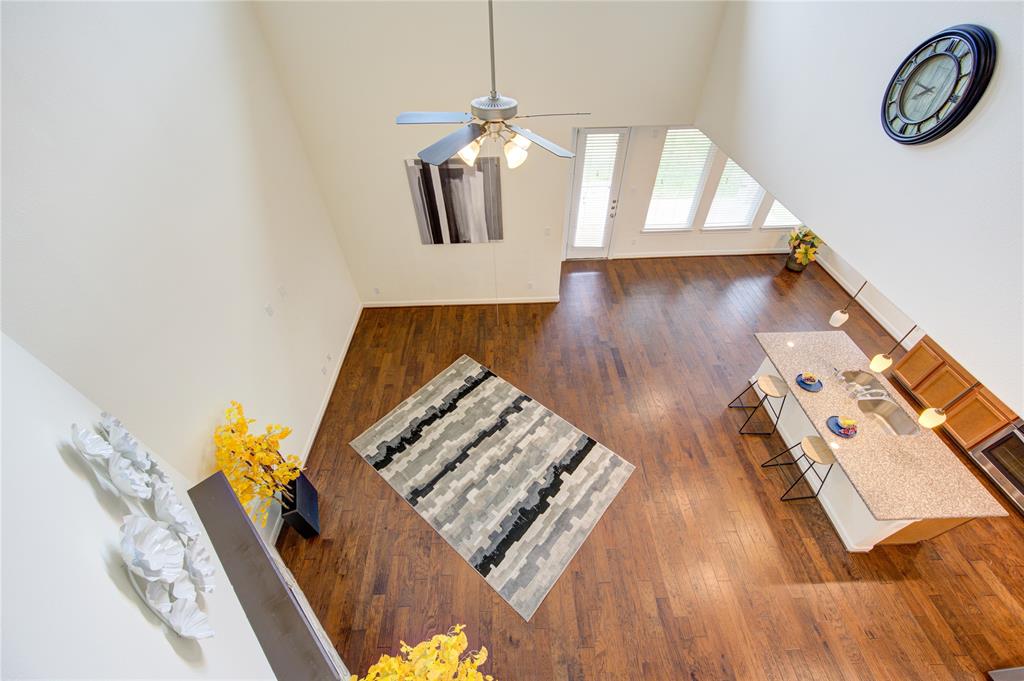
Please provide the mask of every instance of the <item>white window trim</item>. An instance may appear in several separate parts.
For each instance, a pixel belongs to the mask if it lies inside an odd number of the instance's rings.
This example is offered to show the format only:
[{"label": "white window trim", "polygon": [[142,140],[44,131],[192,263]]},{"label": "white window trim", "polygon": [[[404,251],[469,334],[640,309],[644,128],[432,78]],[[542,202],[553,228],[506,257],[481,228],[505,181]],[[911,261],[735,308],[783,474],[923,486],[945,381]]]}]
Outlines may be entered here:
[{"label": "white window trim", "polygon": [[[712,141],[705,162],[701,177],[696,191],[696,195],[698,203],[697,208],[693,210],[690,224],[682,224],[665,227],[647,228],[647,214],[650,210],[650,197],[648,201],[648,206],[645,212],[644,222],[640,235],[665,234],[696,231],[698,224],[703,225],[698,220],[705,190],[708,185],[708,181],[714,165],[713,160],[718,149]],[[664,139],[670,130],[684,130],[699,129],[694,126],[670,126],[665,129],[665,134],[662,138],[662,147],[664,147]],[[653,185],[649,194],[653,195]],[[661,155],[658,162],[660,167]]]},{"label": "white window trim", "polygon": [[766,231],[790,230],[795,229],[801,226],[801,223],[782,225],[775,225],[771,226],[764,224],[767,218],[768,212],[776,199],[775,195],[771,195],[765,192],[766,204],[763,204],[764,214],[761,218],[759,228]]},{"label": "white window trim", "polygon": [[752,225],[754,229],[764,229],[764,223],[771,208],[775,200],[774,196],[765,190],[763,190],[762,201],[755,212]]},{"label": "white window trim", "polygon": [[715,145],[715,152],[718,157],[717,173],[714,179],[713,190],[708,193],[706,208],[701,217],[701,232],[741,231],[752,231],[763,222],[771,205],[769,201],[765,207],[768,193],[761,187],[762,195],[757,209],[752,213],[750,224],[712,226],[706,225],[706,219],[709,212],[719,185],[722,174],[729,157]]}]

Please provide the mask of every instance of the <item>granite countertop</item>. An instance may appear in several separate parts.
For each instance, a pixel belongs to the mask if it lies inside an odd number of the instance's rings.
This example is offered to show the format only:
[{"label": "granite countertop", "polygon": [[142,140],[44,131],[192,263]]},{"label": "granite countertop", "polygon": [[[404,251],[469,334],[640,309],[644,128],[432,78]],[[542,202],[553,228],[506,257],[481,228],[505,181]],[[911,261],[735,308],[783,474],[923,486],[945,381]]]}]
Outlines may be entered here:
[{"label": "granite countertop", "polygon": [[[833,449],[839,464],[877,520],[1003,516],[1008,514],[950,449],[931,430],[918,427],[913,435],[896,435],[878,416],[861,412],[846,383],[835,371],[863,370],[870,373],[868,359],[843,330],[822,332],[758,333],[754,335],[791,390],[790,400],[795,398],[820,434]],[[857,420],[858,435],[848,439],[838,437],[827,428],[826,421],[830,416],[850,417]],[[814,372],[825,386],[820,392],[812,393],[798,387],[795,378],[802,371]],[[896,404],[907,412],[916,425],[917,413],[884,378],[874,373]]]}]

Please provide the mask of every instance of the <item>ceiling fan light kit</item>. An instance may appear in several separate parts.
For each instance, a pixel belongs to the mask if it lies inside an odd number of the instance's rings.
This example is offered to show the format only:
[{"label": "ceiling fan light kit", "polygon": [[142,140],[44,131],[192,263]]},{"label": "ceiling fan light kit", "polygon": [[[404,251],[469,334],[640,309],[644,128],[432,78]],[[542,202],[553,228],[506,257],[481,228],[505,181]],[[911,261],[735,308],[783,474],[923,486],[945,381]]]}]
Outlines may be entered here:
[{"label": "ceiling fan light kit", "polygon": [[514,169],[521,165],[526,160],[528,153],[526,149],[519,145],[513,140],[506,141],[503,148],[509,169]]},{"label": "ceiling fan light kit", "polygon": [[465,164],[470,166],[474,165],[481,148],[479,141],[474,140],[459,151],[458,155]]},{"label": "ceiling fan light kit", "polygon": [[418,156],[423,162],[433,165],[440,165],[456,155],[469,166],[474,164],[484,142],[491,139],[502,147],[508,167],[513,170],[523,164],[528,156],[527,149],[534,143],[561,158],[573,158],[573,153],[539,135],[510,122],[518,118],[573,115],[590,115],[584,112],[572,113],[542,114],[521,117],[518,113],[518,100],[498,94],[496,87],[494,51],[493,0],[488,0],[488,9],[491,79],[490,95],[474,98],[470,104],[471,113],[447,112],[404,112],[397,117],[396,124],[468,124],[419,152]]}]

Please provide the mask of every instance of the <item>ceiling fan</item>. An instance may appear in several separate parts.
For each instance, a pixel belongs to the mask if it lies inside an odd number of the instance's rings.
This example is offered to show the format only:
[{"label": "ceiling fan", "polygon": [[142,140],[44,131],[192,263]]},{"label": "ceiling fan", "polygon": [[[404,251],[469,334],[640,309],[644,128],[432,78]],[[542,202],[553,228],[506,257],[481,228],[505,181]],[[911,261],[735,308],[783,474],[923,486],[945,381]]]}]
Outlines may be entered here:
[{"label": "ceiling fan", "polygon": [[547,116],[590,115],[584,112],[525,115],[518,115],[518,103],[515,99],[497,94],[495,78],[493,0],[488,0],[491,79],[490,95],[471,100],[471,113],[449,112],[406,112],[399,114],[396,120],[396,124],[469,124],[420,151],[418,155],[421,160],[432,165],[440,165],[457,154],[468,165],[473,165],[480,151],[482,142],[493,140],[503,145],[504,156],[510,169],[516,168],[526,161],[528,148],[534,143],[559,157],[572,158],[574,154],[549,140],[511,122],[518,119]]}]

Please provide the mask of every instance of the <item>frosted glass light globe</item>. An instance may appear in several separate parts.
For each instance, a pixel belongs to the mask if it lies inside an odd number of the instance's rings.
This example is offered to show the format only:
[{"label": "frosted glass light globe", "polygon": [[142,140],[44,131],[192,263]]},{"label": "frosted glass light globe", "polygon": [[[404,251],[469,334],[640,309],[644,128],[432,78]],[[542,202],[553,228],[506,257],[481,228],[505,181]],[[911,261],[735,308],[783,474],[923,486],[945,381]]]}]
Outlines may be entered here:
[{"label": "frosted glass light globe", "polygon": [[515,169],[524,163],[528,155],[528,151],[511,140],[504,144],[504,152],[509,169]]},{"label": "frosted glass light globe", "polygon": [[474,165],[481,148],[478,140],[474,140],[458,151],[458,155],[463,162],[470,166]]},{"label": "frosted glass light globe", "polygon": [[918,420],[920,425],[927,428],[935,428],[943,424],[946,420],[946,412],[940,408],[928,408],[921,413]]},{"label": "frosted glass light globe", "polygon": [[532,142],[527,138],[519,134],[516,134],[510,139],[523,149],[526,150],[531,146]]},{"label": "frosted glass light globe", "polygon": [[870,362],[869,367],[872,371],[879,373],[890,367],[893,363],[893,360],[891,356],[883,353],[884,354],[878,354],[873,357]]},{"label": "frosted glass light globe", "polygon": [[837,310],[832,313],[828,323],[833,327],[837,328],[842,326],[849,318],[849,313],[843,310]]}]

